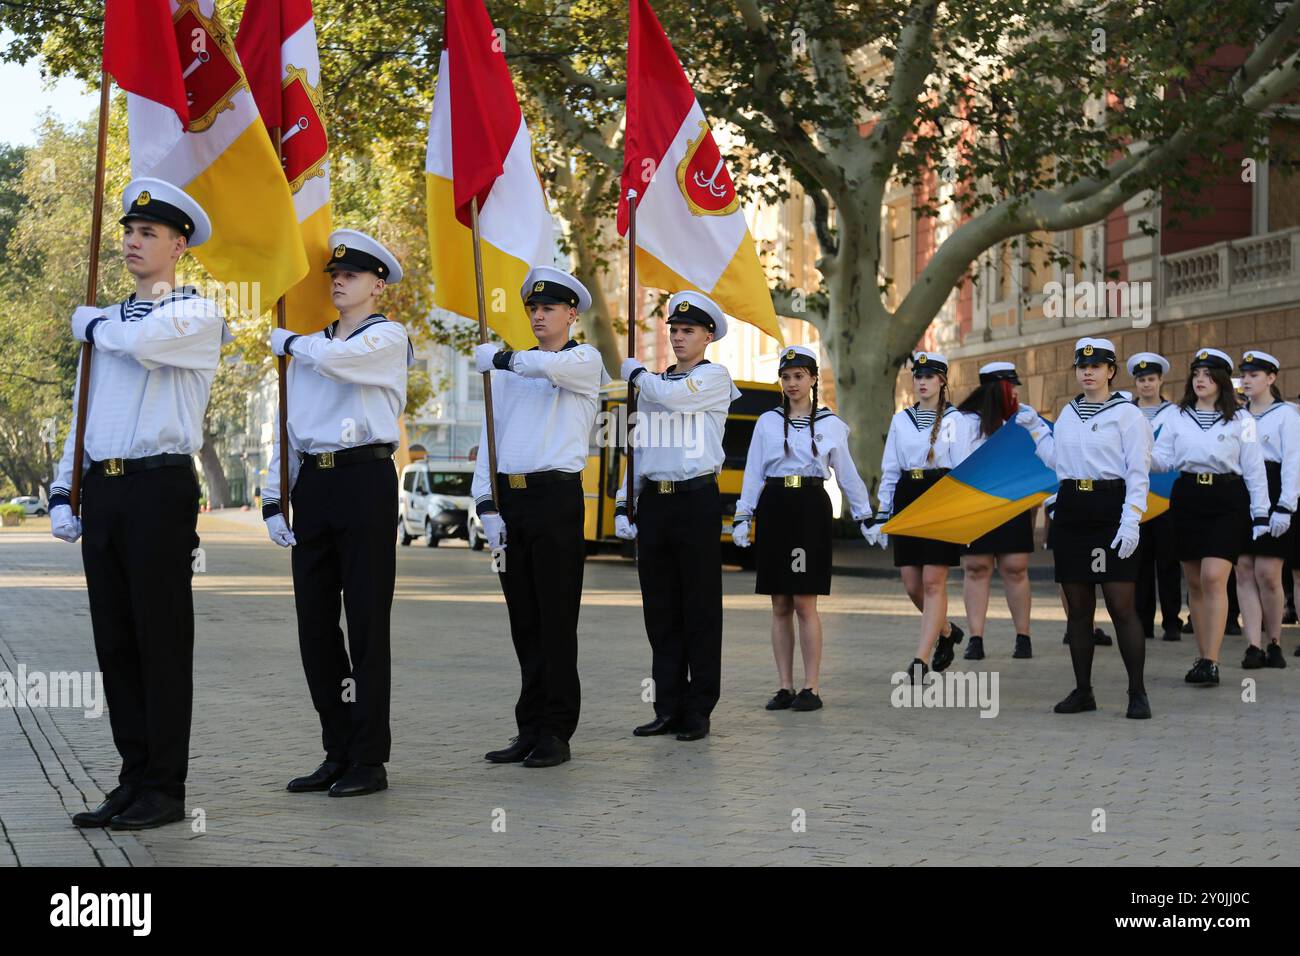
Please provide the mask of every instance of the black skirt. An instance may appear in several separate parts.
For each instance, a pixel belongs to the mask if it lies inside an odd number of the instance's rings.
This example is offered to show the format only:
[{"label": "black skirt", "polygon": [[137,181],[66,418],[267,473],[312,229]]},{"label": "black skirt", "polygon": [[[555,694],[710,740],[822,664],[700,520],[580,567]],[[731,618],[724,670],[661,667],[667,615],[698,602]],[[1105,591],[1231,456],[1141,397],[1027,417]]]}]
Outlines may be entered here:
[{"label": "black skirt", "polygon": [[[1264,535],[1258,538],[1247,540],[1243,553],[1253,555],[1288,559],[1292,557],[1295,544],[1294,528],[1289,528],[1286,534],[1279,538],[1271,535]],[[1265,464],[1267,476],[1270,504],[1274,506],[1278,503],[1281,487],[1281,463],[1266,460]]]},{"label": "black skirt", "polygon": [[829,497],[821,484],[787,487],[771,482],[766,482],[755,509],[756,584],[754,593],[772,595],[825,595],[830,594],[833,508]]},{"label": "black skirt", "polygon": [[1034,552],[1034,532],[1033,517],[1035,509],[1032,508],[1011,519],[977,539],[963,549],[963,554],[986,555],[1030,553]]},{"label": "black skirt", "polygon": [[[889,538],[893,546],[893,562],[895,567],[932,565],[947,566],[958,566],[962,546],[941,540],[891,534]],[[899,479],[895,489],[893,503],[893,514],[896,515],[937,482],[946,473],[948,469],[928,469],[917,479],[909,472],[905,472]]]},{"label": "black skirt", "polygon": [[1226,478],[1217,475],[1212,483],[1202,484],[1194,477],[1182,473],[1174,483],[1171,495],[1171,510],[1174,516],[1179,561],[1188,561],[1216,557],[1235,563],[1251,538],[1251,524],[1249,495],[1244,481],[1238,476]]},{"label": "black skirt", "polygon": [[1089,491],[1080,491],[1071,480],[1062,481],[1055,507],[1052,528],[1052,546],[1055,564],[1055,580],[1059,583],[1099,583],[1136,581],[1138,570],[1137,554],[1121,560],[1111,545],[1117,534],[1126,496],[1125,486],[1121,483],[1111,487],[1095,487]]}]

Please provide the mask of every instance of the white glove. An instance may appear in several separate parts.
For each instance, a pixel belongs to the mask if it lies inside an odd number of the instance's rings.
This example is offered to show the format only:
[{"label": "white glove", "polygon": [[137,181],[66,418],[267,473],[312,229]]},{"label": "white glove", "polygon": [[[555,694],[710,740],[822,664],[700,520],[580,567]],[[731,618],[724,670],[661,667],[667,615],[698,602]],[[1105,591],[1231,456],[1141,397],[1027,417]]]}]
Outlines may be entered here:
[{"label": "white glove", "polygon": [[628,358],[623,361],[620,372],[621,378],[625,381],[630,381],[633,374],[639,369],[644,369],[644,364],[639,360],[635,358]]},{"label": "white glove", "polygon": [[490,512],[480,516],[484,534],[490,549],[495,552],[506,547],[506,529],[504,521],[498,512]]},{"label": "white glove", "polygon": [[296,538],[288,526],[283,513],[272,516],[265,521],[270,540],[279,546],[287,548],[296,545]]},{"label": "white glove", "polygon": [[1252,529],[1252,541],[1271,533],[1270,524],[1265,524],[1263,525],[1255,525]]},{"label": "white glove", "polygon": [[615,515],[615,533],[618,538],[625,540],[634,540],[637,536],[637,529],[635,524],[630,523],[626,515]]},{"label": "white glove", "polygon": [[1122,560],[1129,558],[1137,549],[1140,537],[1139,524],[1139,519],[1126,509],[1125,514],[1120,523],[1116,537],[1110,544],[1110,548],[1116,550],[1118,558]]},{"label": "white glove", "polygon": [[489,343],[485,343],[476,346],[474,352],[476,365],[476,369],[480,374],[494,370],[494,358],[500,350],[499,346]]},{"label": "white glove", "polygon": [[732,538],[736,546],[742,548],[748,548],[751,544],[749,536],[750,524],[749,520],[745,519],[733,525]]},{"label": "white glove", "polygon": [[1021,404],[1015,418],[1016,423],[1027,429],[1031,429],[1038,424],[1039,418],[1038,414],[1031,406]]},{"label": "white glove", "polygon": [[104,312],[96,306],[83,306],[76,307],[71,318],[71,325],[73,337],[77,340],[83,342],[89,341],[86,329],[94,320],[106,318]]},{"label": "white glove", "polygon": [[270,344],[273,353],[278,356],[283,356],[287,354],[286,347],[286,342],[296,334],[287,329],[277,327],[271,331]]},{"label": "white glove", "polygon": [[877,515],[874,519],[874,523],[864,529],[864,535],[869,545],[884,548],[888,546],[888,535],[883,532],[882,528],[887,521],[889,516],[885,515]]},{"label": "white glove", "polygon": [[1287,533],[1291,523],[1291,514],[1283,512],[1274,511],[1270,516],[1269,533],[1274,537],[1281,537]]},{"label": "white glove", "polygon": [[74,543],[82,536],[82,528],[81,521],[73,514],[70,505],[60,504],[51,509],[51,532],[55,537],[70,543]]}]

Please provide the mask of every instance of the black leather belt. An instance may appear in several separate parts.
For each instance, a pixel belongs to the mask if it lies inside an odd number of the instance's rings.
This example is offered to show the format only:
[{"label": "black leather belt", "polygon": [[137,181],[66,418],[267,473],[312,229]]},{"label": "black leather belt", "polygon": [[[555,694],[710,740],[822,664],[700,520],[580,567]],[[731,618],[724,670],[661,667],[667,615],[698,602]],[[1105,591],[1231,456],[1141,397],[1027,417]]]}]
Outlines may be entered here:
[{"label": "black leather belt", "polygon": [[570,481],[581,481],[582,472],[568,472],[557,470],[550,470],[537,472],[516,474],[498,473],[498,488],[506,488],[517,490],[561,482]]},{"label": "black leather belt", "polygon": [[111,477],[115,477],[146,470],[170,467],[192,467],[191,455],[175,453],[164,453],[157,455],[134,459],[111,458],[91,463],[90,470]]},{"label": "black leather belt", "polygon": [[716,475],[711,473],[682,480],[665,480],[645,479],[641,492],[643,494],[668,494],[681,493],[716,484]]},{"label": "black leather belt", "polygon": [[791,476],[769,477],[765,480],[765,486],[770,487],[797,488],[809,487],[818,488],[823,486],[824,479],[819,477],[792,475]]},{"label": "black leather belt", "polygon": [[1242,475],[1235,473],[1225,473],[1221,474],[1209,473],[1180,472],[1180,477],[1186,478],[1200,485],[1211,485],[1217,483],[1242,481]]},{"label": "black leather belt", "polygon": [[301,460],[303,467],[323,470],[392,457],[396,447],[390,443],[380,443],[335,451],[323,452],[316,454],[302,453]]},{"label": "black leather belt", "polygon": [[942,476],[947,473],[950,469],[942,468],[933,468],[929,469],[907,469],[903,471],[901,477],[916,480],[925,480]]},{"label": "black leather belt", "polygon": [[1062,486],[1068,486],[1079,492],[1087,492],[1097,490],[1108,490],[1126,487],[1125,479],[1066,479],[1061,482]]}]

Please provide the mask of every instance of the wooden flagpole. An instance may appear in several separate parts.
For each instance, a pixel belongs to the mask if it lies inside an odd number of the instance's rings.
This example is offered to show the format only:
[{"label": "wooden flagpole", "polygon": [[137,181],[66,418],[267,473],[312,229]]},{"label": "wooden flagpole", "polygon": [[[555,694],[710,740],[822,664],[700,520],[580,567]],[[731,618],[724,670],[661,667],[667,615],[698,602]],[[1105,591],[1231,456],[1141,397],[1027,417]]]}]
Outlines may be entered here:
[{"label": "wooden flagpole", "polygon": [[[487,344],[488,330],[486,315],[483,272],[481,250],[477,196],[471,198],[470,206],[475,273],[480,344]],[[491,372],[483,372],[485,414],[487,437],[490,487],[494,506],[500,507],[497,484],[497,457],[492,396]],[[481,456],[484,449],[479,449]]]},{"label": "wooden flagpole", "polygon": [[[102,232],[103,202],[107,137],[108,131],[111,81],[107,71],[101,71],[101,80],[97,146],[87,285],[85,305],[96,306],[100,247]],[[69,495],[72,514],[79,515],[81,484],[85,447],[85,433],[93,346],[87,342],[82,345],[76,414],[73,467],[70,484]]]},{"label": "wooden flagpole", "polygon": [[[627,350],[628,358],[636,358],[637,330],[639,315],[637,288],[636,255],[636,226],[637,190],[629,188],[627,192],[628,212],[629,265],[628,276],[628,341]],[[635,524],[635,497],[634,444],[632,438],[632,426],[636,409],[636,391],[629,382],[627,388],[627,409],[626,450],[627,517],[630,524]]]},{"label": "wooden flagpole", "polygon": [[[287,422],[287,357],[281,354],[277,359],[279,410],[279,471],[280,507],[287,526],[292,527],[290,511],[290,479],[289,456],[291,452],[288,439]],[[275,148],[278,159],[283,169],[283,159],[280,126],[270,127],[268,131]],[[276,305],[276,328],[286,328],[286,309],[285,298],[283,294],[278,299]]]}]

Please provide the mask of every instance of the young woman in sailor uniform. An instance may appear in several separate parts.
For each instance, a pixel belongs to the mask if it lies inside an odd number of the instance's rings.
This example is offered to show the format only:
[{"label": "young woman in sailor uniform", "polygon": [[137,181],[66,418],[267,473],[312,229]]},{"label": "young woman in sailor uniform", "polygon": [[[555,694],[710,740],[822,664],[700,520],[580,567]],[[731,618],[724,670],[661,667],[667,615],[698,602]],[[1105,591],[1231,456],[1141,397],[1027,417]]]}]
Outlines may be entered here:
[{"label": "young woman in sailor uniform", "polygon": [[[1266,667],[1283,668],[1287,665],[1280,645],[1281,623],[1285,603],[1282,578],[1283,563],[1293,553],[1295,533],[1290,526],[1300,490],[1300,413],[1283,401],[1275,383],[1279,367],[1276,357],[1261,351],[1247,351],[1239,365],[1248,412],[1255,420],[1255,434],[1263,452],[1271,509],[1269,519],[1270,535],[1252,538],[1237,561],[1236,578],[1243,631],[1249,642],[1241,667],[1251,669]],[[1268,633],[1267,651],[1262,646],[1262,631]]]},{"label": "young woman in sailor uniform", "polygon": [[1067,613],[1067,632],[1076,686],[1054,709],[1058,714],[1097,710],[1091,681],[1095,639],[1096,584],[1100,584],[1128,675],[1128,718],[1143,719],[1152,716],[1143,681],[1145,642],[1134,604],[1139,524],[1146,507],[1152,436],[1144,416],[1131,401],[1110,389],[1117,368],[1114,345],[1105,338],[1082,338],[1076,343],[1074,365],[1081,392],[1062,410],[1051,432],[1031,410],[1021,409],[1016,420],[1032,433],[1039,457],[1056,471],[1060,483],[1053,514],[1052,541],[1056,579],[1063,589]]},{"label": "young woman in sailor uniform", "polygon": [[[1136,588],[1136,608],[1147,639],[1154,639],[1157,597],[1161,614],[1162,638],[1167,641],[1181,640],[1181,567],[1178,559],[1172,514],[1166,512],[1141,524],[1138,554],[1138,576]],[[1127,359],[1127,370],[1134,380],[1134,402],[1152,428],[1153,438],[1166,422],[1179,413],[1177,405],[1164,399],[1160,392],[1170,364],[1163,356],[1150,352],[1140,352]]]},{"label": "young woman in sailor uniform", "polygon": [[[818,364],[815,353],[803,346],[792,346],[783,353],[778,365],[783,394],[782,406],[760,415],[749,446],[741,494],[734,517],[733,540],[741,548],[750,546],[751,519],[757,531],[756,593],[772,596],[772,640],[780,687],[766,709],[809,711],[823,707],[818,687],[823,640],[816,596],[830,594],[832,545],[832,505],[823,485],[832,472],[865,536],[871,511],[869,495],[848,450],[849,426],[831,411],[817,405]],[[803,687],[796,696],[793,681],[794,621],[797,616],[805,677]]]},{"label": "young woman in sailor uniform", "polygon": [[[966,418],[947,400],[947,359],[939,353],[919,351],[911,358],[915,404],[896,413],[891,422],[882,459],[882,474],[878,492],[878,510],[867,532],[868,543],[886,546],[890,538],[879,529],[891,516],[902,511],[966,456],[971,436]],[[954,660],[954,645],[960,643],[965,633],[947,618],[947,583],[950,567],[958,565],[962,546],[938,540],[894,535],[894,565],[899,568],[907,594],[922,615],[920,634],[914,659],[907,669],[914,683],[929,670],[944,671]]]},{"label": "young woman in sailor uniform", "polygon": [[[1003,584],[1016,633],[1013,657],[1020,659],[1033,657],[1029,633],[1031,601],[1028,567],[1029,556],[1034,550],[1033,509],[1029,509],[982,536],[963,549],[961,560],[963,571],[963,595],[967,618],[972,631],[964,657],[967,661],[984,659],[983,638],[995,562]],[[1022,407],[1019,403],[1019,379],[1014,363],[993,361],[979,369],[979,385],[957,409],[965,415],[972,436],[968,450],[972,453]]]},{"label": "young woman in sailor uniform", "polygon": [[[1262,443],[1257,440],[1258,424],[1248,411],[1238,407],[1231,378],[1232,362],[1226,354],[1216,349],[1203,349],[1194,357],[1179,413],[1166,423],[1155,442],[1152,467],[1157,471],[1180,471],[1171,495],[1178,551],[1189,586],[1189,601],[1199,655],[1184,679],[1191,684],[1218,685],[1218,660],[1228,612],[1228,578],[1235,562],[1253,539],[1270,533],[1270,503]],[[1286,531],[1279,520],[1278,534]]]}]

